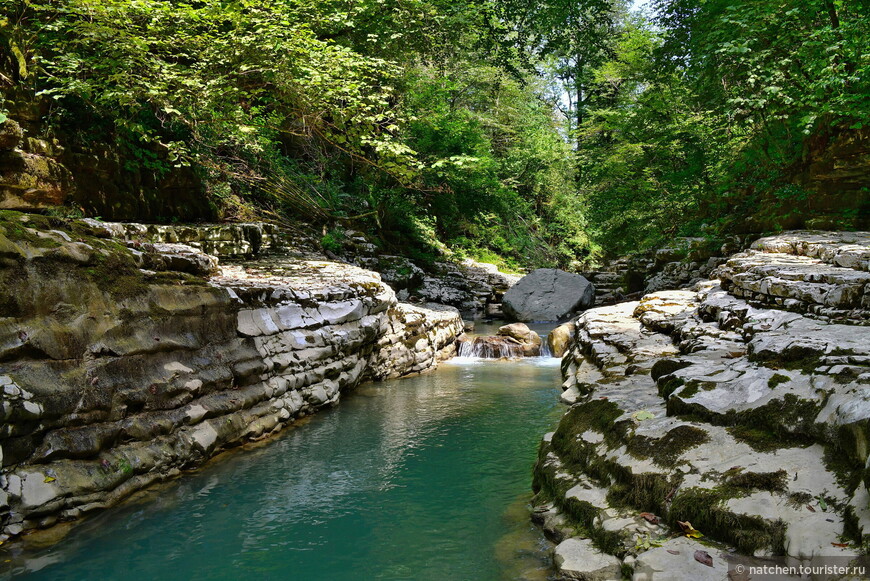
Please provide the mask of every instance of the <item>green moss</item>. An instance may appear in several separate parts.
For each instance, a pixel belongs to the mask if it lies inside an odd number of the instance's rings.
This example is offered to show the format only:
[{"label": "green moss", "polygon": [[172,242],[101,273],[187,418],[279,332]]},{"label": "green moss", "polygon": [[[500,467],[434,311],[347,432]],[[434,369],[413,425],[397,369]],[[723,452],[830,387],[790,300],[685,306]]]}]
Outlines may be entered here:
[{"label": "green moss", "polygon": [[582,447],[586,443],[576,440],[578,436],[589,430],[593,430],[604,435],[606,440],[614,439],[616,427],[614,422],[623,413],[616,404],[608,400],[597,399],[589,401],[572,407],[562,418],[554,435],[552,443],[554,447],[563,459],[570,459],[574,457],[578,444]]},{"label": "green moss", "polygon": [[21,220],[25,215],[17,212],[3,211],[0,214],[0,231],[11,241],[17,244],[26,244],[33,247],[42,248],[56,248],[61,246],[61,243],[51,238],[37,235],[36,230],[41,228],[44,229],[54,229],[47,223],[39,224],[45,220],[35,220],[30,216],[26,216],[27,222]]},{"label": "green moss", "polygon": [[774,389],[780,384],[788,382],[791,378],[785,375],[777,373],[772,376],[768,381],[768,386],[770,389]]},{"label": "green moss", "polygon": [[747,444],[755,450],[761,452],[770,452],[782,448],[783,444],[776,435],[768,431],[757,429],[742,425],[728,427],[727,430],[736,440]]},{"label": "green moss", "polygon": [[121,252],[108,252],[107,254],[95,253],[93,263],[84,270],[91,280],[101,291],[109,293],[116,301],[134,297],[146,292],[148,288],[143,275],[135,266],[131,255]]},{"label": "green moss", "polygon": [[847,539],[859,545],[865,553],[870,549],[870,536],[866,536],[862,534],[862,529],[858,518],[852,506],[847,506],[843,512],[843,519],[844,523],[843,530],[843,536]]},{"label": "green moss", "polygon": [[635,475],[625,469],[611,472],[615,480],[608,490],[607,501],[611,506],[629,508],[642,512],[644,511],[660,514],[665,512],[668,496],[678,485],[679,481],[673,481],[663,474],[649,473]]},{"label": "green moss", "polygon": [[681,378],[670,376],[664,376],[667,377],[658,383],[658,391],[660,396],[664,399],[668,399],[671,394],[686,383]]},{"label": "green moss", "polygon": [[709,434],[704,430],[695,426],[685,425],[679,425],[660,438],[654,438],[642,436],[632,436],[627,445],[627,451],[633,456],[643,459],[651,458],[658,465],[670,468],[675,466],[679,458],[685,451],[709,441]]},{"label": "green moss", "polygon": [[681,398],[685,399],[689,399],[693,397],[701,390],[710,391],[716,388],[717,384],[714,382],[706,381],[690,380],[679,392],[677,395]]},{"label": "green moss", "polygon": [[784,546],[786,526],[781,520],[771,522],[760,517],[737,514],[726,509],[725,504],[727,500],[739,495],[739,491],[725,487],[716,489],[706,489],[692,488],[681,492],[674,498],[667,517],[670,525],[678,529],[677,521],[690,521],[696,529],[708,536],[734,545],[740,553],[751,554],[760,549],[771,550],[776,556],[785,554]]},{"label": "green moss", "polygon": [[835,475],[838,483],[850,495],[865,479],[865,461],[857,452],[861,450],[860,440],[867,436],[861,431],[867,429],[867,422],[860,422],[861,426],[854,424],[840,427],[837,431],[837,436],[834,442],[826,445],[825,450],[824,461],[827,469]]},{"label": "green moss", "polygon": [[784,470],[780,470],[775,472],[742,472],[729,478],[726,482],[727,486],[740,490],[764,490],[774,492],[784,492],[786,489],[786,484],[788,473]]},{"label": "green moss", "polygon": [[775,399],[760,407],[748,410],[728,410],[726,414],[713,413],[701,406],[678,398],[670,398],[667,402],[668,415],[681,417],[688,415],[707,423],[728,427],[740,426],[745,428],[735,434],[749,437],[748,443],[757,445],[760,440],[752,438],[752,434],[765,433],[764,440],[769,442],[778,441],[775,449],[813,444],[814,420],[824,403],[802,399],[791,393],[785,393],[781,399]]},{"label": "green moss", "polygon": [[816,351],[806,348],[795,348],[774,357],[764,357],[764,354],[748,354],[749,361],[761,362],[767,367],[774,369],[781,369],[793,371],[798,371],[805,374],[811,374],[819,367],[821,355]]},{"label": "green moss", "polygon": [[802,508],[813,500],[813,496],[811,494],[804,492],[797,492],[789,494],[788,499],[788,503],[791,507],[796,508]]}]

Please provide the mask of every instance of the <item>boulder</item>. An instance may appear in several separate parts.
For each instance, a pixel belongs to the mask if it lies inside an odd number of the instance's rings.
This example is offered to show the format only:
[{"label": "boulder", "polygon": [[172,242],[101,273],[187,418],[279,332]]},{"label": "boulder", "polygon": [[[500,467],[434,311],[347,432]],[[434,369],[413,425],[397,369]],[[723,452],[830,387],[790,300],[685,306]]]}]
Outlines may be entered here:
[{"label": "boulder", "polygon": [[556,321],[565,319],[577,312],[593,306],[595,290],[593,285],[583,276],[556,269],[538,269],[524,277],[505,293],[503,301],[503,309],[506,317],[519,321]]},{"label": "boulder", "polygon": [[542,341],[539,335],[530,329],[523,323],[513,323],[499,328],[497,335],[501,337],[506,337],[509,342],[516,341],[522,351],[522,355],[527,357],[540,355]]},{"label": "boulder", "polygon": [[576,327],[574,323],[569,322],[557,327],[550,332],[547,337],[547,342],[550,352],[553,357],[562,357],[566,350],[575,331]]}]

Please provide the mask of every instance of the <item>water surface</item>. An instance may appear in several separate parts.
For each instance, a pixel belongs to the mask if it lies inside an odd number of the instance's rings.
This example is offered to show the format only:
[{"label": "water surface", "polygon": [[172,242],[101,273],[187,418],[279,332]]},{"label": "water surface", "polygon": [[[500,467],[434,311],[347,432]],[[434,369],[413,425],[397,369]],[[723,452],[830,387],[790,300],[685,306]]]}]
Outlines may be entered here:
[{"label": "water surface", "polygon": [[458,580],[545,579],[544,542],[528,520],[530,476],[540,436],[554,425],[558,416],[558,359],[540,358],[514,362],[451,361],[430,375],[362,386],[336,406],[264,445],[233,452],[139,500],[105,512],[73,528],[67,537],[42,550],[19,542],[0,548],[5,578],[66,580],[195,579]]}]

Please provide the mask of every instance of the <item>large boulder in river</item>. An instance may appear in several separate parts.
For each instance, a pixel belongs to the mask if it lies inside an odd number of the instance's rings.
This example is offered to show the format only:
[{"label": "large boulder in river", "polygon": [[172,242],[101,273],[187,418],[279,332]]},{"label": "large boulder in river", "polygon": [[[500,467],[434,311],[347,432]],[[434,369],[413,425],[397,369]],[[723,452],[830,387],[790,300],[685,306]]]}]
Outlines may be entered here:
[{"label": "large boulder in river", "polygon": [[556,321],[565,319],[577,312],[593,306],[594,300],[594,285],[583,276],[556,269],[537,269],[524,277],[505,293],[503,301],[503,310],[507,318],[522,321]]}]

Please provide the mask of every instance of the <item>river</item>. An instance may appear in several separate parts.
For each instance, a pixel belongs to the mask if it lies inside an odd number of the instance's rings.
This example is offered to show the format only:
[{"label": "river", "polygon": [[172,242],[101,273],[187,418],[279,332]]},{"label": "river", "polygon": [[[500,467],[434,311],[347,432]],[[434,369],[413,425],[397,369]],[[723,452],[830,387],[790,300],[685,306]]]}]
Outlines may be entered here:
[{"label": "river", "polygon": [[330,580],[457,580],[546,579],[548,568],[546,542],[528,520],[531,474],[539,438],[558,421],[559,359],[532,358],[510,362],[455,359],[429,375],[360,386],[335,408],[316,415],[268,442],[224,454],[202,469],[74,526],[64,538],[39,547],[39,536],[0,549],[5,564],[3,578],[65,580],[108,579],[215,580],[259,579]]}]

